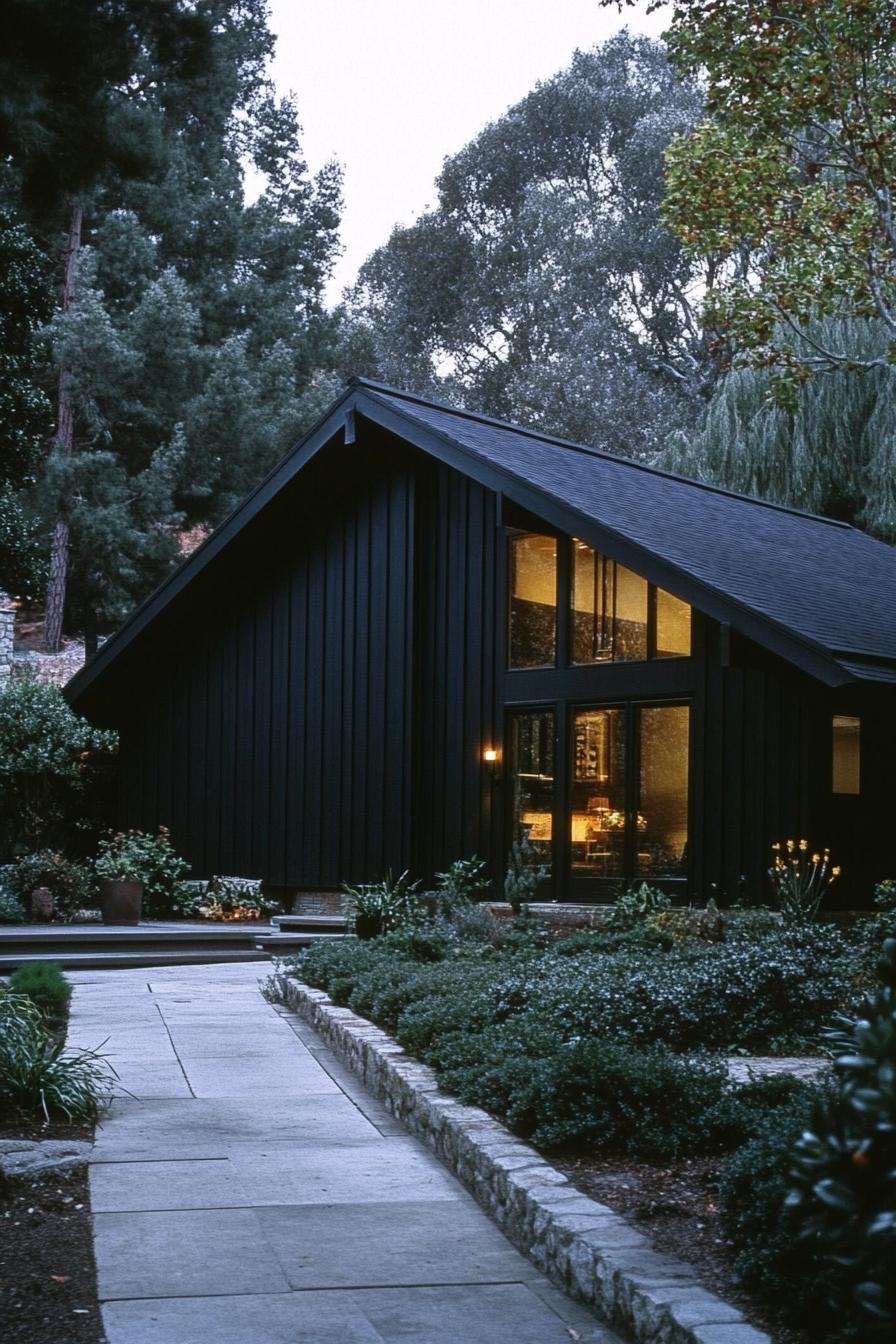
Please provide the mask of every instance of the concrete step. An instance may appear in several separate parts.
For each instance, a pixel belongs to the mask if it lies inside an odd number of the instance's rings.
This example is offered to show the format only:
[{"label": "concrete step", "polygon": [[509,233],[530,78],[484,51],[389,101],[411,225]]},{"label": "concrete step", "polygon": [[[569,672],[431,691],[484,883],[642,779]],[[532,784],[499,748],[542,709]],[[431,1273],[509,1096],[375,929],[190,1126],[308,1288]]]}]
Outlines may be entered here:
[{"label": "concrete step", "polygon": [[274,955],[293,949],[299,949],[306,948],[317,942],[324,941],[333,941],[344,937],[344,933],[340,931],[328,932],[318,932],[299,930],[291,930],[287,932],[257,936],[255,944],[257,948],[263,949]]},{"label": "concrete step", "polygon": [[247,923],[220,925],[187,924],[181,925],[143,923],[136,925],[70,924],[17,926],[5,928],[0,934],[0,950],[32,948],[43,951],[52,947],[109,950],[129,945],[142,946],[148,944],[178,947],[194,946],[213,947],[252,946],[258,935],[272,931],[272,924]]},{"label": "concrete step", "polygon": [[283,933],[290,932],[340,932],[346,930],[348,922],[345,916],[340,914],[288,914],[273,916],[270,921],[273,929]]},{"label": "concrete step", "polygon": [[180,951],[170,950],[155,950],[148,946],[145,950],[105,951],[71,951],[63,950],[10,952],[6,949],[0,949],[0,974],[8,974],[23,965],[42,961],[56,963],[64,970],[103,969],[118,969],[241,962],[265,962],[269,954],[255,947],[209,949],[193,948]]}]

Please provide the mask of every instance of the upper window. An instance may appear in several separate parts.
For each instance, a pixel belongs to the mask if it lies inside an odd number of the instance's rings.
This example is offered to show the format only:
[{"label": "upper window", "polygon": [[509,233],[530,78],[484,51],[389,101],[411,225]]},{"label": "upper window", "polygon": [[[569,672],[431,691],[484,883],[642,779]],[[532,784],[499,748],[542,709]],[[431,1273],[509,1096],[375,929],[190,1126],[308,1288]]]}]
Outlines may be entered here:
[{"label": "upper window", "polygon": [[860,748],[861,722],[858,717],[834,715],[832,725],[833,730],[832,753],[832,791],[836,794],[858,795],[860,791]]},{"label": "upper window", "polygon": [[576,664],[643,660],[653,658],[688,656],[691,652],[691,608],[685,603],[653,585],[620,564],[603,556],[581,540],[574,540],[571,582],[571,661]]},{"label": "upper window", "polygon": [[509,659],[511,668],[526,668],[552,666],[556,661],[557,617],[557,538],[533,534],[523,534],[510,537],[510,622]]}]

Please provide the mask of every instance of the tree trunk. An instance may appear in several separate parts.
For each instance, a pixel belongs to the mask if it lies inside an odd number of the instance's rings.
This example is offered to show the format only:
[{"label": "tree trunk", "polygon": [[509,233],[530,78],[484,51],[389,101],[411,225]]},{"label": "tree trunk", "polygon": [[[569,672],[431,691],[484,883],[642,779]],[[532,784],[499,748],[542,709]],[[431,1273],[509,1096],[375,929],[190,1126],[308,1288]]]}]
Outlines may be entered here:
[{"label": "tree trunk", "polygon": [[[47,652],[56,652],[61,647],[69,555],[69,527],[61,518],[55,525],[52,542],[44,628],[43,645]],[[71,378],[68,370],[62,369],[59,376],[56,451],[66,455],[72,452],[74,437],[74,411],[70,389]],[[76,203],[72,208],[69,231],[62,296],[62,310],[66,311],[74,298],[78,255],[81,245],[82,207]]]}]

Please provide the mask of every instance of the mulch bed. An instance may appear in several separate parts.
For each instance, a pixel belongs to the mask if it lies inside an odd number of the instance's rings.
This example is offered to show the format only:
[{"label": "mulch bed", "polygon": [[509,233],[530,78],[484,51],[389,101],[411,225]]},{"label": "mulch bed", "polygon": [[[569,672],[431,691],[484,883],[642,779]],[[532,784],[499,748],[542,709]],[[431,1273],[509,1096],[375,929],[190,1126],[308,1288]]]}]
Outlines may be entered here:
[{"label": "mulch bed", "polygon": [[[50,1172],[37,1177],[0,1179],[0,1336],[5,1344],[102,1344],[104,1337],[97,1297],[86,1167],[71,1171]],[[92,1139],[93,1127],[63,1123],[40,1124],[31,1119],[9,1120],[0,1123],[0,1137],[30,1139]]]},{"label": "mulch bed", "polygon": [[784,1323],[772,1307],[745,1290],[733,1268],[734,1252],[722,1229],[715,1199],[723,1158],[685,1159],[660,1165],[634,1162],[629,1159],[602,1159],[588,1155],[551,1155],[549,1160],[583,1192],[620,1213],[652,1239],[656,1248],[691,1264],[700,1282],[708,1289],[739,1308],[756,1327],[765,1330],[776,1344],[817,1344],[817,1338]]}]

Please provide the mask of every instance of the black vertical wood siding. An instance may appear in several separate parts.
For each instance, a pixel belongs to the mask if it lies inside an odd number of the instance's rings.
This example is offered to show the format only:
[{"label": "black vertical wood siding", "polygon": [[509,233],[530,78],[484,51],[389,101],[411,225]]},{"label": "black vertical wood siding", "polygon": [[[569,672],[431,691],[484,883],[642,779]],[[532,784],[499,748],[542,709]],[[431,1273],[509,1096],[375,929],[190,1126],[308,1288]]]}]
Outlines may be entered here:
[{"label": "black vertical wood siding", "polygon": [[166,632],[163,654],[150,666],[132,668],[131,694],[116,708],[121,727],[121,799],[124,824],[143,827],[165,824],[198,875],[224,871],[261,876],[275,886],[335,886],[344,880],[363,880],[405,863],[410,833],[416,473],[408,453],[381,443],[375,463],[355,448],[338,447],[247,543],[213,583],[198,590]]},{"label": "black vertical wood siding", "polygon": [[[504,867],[504,787],[481,762],[485,745],[500,745],[505,703],[598,702],[605,686],[613,698],[685,699],[692,705],[691,897],[736,899],[744,876],[755,894],[763,890],[771,840],[805,836],[818,847],[835,839],[836,820],[830,796],[830,718],[837,696],[710,620],[698,621],[694,660],[505,676],[504,544],[498,495],[475,481],[359,421],[357,443],[333,442],[237,541],[202,581],[197,581],[117,682],[128,690],[98,717],[121,727],[121,821],[140,828],[165,824],[199,876],[222,871],[263,877],[274,887],[331,887],[409,868],[424,878],[460,857],[480,853],[498,878]],[[876,766],[870,750],[864,759],[869,781]]]},{"label": "black vertical wood siding", "polygon": [[464,476],[435,462],[421,472],[418,499],[416,593],[415,805],[411,812],[414,832],[411,854],[415,871],[427,877],[458,858],[478,855],[498,864],[502,844],[501,825],[490,824],[498,786],[482,762],[483,747],[499,742],[498,641],[503,624],[497,605],[497,548],[501,543],[497,495]]}]

